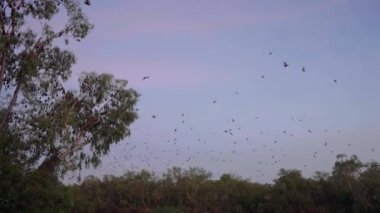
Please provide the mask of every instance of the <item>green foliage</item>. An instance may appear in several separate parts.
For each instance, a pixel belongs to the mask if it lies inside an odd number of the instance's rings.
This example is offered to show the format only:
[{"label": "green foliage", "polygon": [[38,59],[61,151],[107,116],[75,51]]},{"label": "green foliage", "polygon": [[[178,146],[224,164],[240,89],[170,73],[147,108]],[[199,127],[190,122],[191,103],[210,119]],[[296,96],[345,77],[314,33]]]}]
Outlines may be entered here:
[{"label": "green foliage", "polygon": [[[107,154],[112,143],[116,143],[130,135],[129,125],[138,117],[134,108],[139,95],[132,89],[127,88],[127,81],[114,79],[112,75],[92,72],[83,72],[79,80],[79,90],[70,90],[66,88],[64,83],[70,78],[72,72],[71,68],[76,61],[75,55],[70,51],[55,45],[60,40],[73,40],[78,41],[86,37],[89,32],[93,27],[81,9],[83,1],[73,0],[54,0],[10,1],[0,1],[0,11],[5,11],[0,17],[0,113],[0,138],[12,138],[12,142],[4,141],[2,143],[7,155],[12,155],[12,160],[16,161],[27,169],[35,168],[53,173],[59,172],[63,175],[67,170],[80,169],[84,166],[97,166],[100,162],[100,156]],[[57,16],[66,18],[66,23],[57,31],[50,24],[51,18]],[[32,20],[43,23],[41,29],[36,28],[31,29],[26,23]],[[89,147],[86,152],[83,147]]]},{"label": "green foliage", "polygon": [[[105,204],[101,202],[94,204],[103,193],[102,188],[66,187],[58,180],[58,175],[70,170],[80,169],[84,166],[97,166],[100,162],[100,157],[108,153],[111,144],[116,143],[130,135],[129,125],[138,117],[133,108],[139,96],[136,91],[127,87],[127,81],[114,79],[112,75],[84,71],[79,79],[79,89],[67,88],[65,82],[71,78],[73,64],[77,61],[74,53],[56,44],[83,40],[94,26],[89,22],[82,9],[82,2],[89,6],[89,1],[74,0],[4,0],[0,2],[0,212],[67,212],[73,209],[86,212],[94,210]],[[53,17],[58,17],[64,22],[61,28],[52,25]],[[87,190],[93,193],[94,197],[87,199],[82,193]],[[41,27],[36,26],[30,27],[28,23],[41,23]],[[96,186],[96,181],[88,183],[92,186]],[[79,201],[81,206],[75,206]]]},{"label": "green foliage", "polygon": [[155,213],[179,213],[183,212],[180,208],[172,207],[165,207],[167,206],[164,207],[154,208],[152,212]]},{"label": "green foliage", "polygon": [[[8,193],[0,193],[0,212],[51,212],[55,211],[62,212],[380,212],[380,164],[376,162],[362,163],[354,156],[350,158],[338,158],[331,174],[318,172],[313,178],[304,178],[300,171],[281,169],[273,184],[261,184],[249,181],[231,174],[224,174],[218,179],[211,179],[212,174],[200,168],[183,169],[178,167],[170,168],[160,177],[146,170],[138,172],[129,172],[119,177],[108,175],[102,179],[92,176],[86,177],[80,185],[74,185],[64,186],[58,181],[57,177],[48,172],[32,172],[24,170],[18,165],[2,159],[0,169],[1,175],[0,190]],[[353,179],[349,179],[352,188],[337,181],[347,180],[347,174],[351,174]],[[358,171],[353,173],[336,171]]]},{"label": "green foliage", "polygon": [[[217,180],[210,179],[212,174],[200,168],[183,169],[178,167],[171,168],[159,178],[144,170],[138,173],[130,171],[121,177],[105,176],[102,181],[94,177],[89,177],[79,186],[69,186],[77,189],[76,199],[74,205],[77,212],[86,212],[82,205],[95,211],[156,212],[378,212],[380,203],[379,197],[380,181],[380,165],[374,161],[363,165],[354,155],[350,158],[338,156],[337,161],[333,169],[332,174],[317,172],[313,178],[304,178],[300,171],[281,169],[277,178],[272,185],[255,183],[230,174],[224,174]],[[349,179],[354,191],[350,191],[348,186],[344,187],[338,184],[337,180],[347,179],[347,173],[356,178]]]},{"label": "green foliage", "polygon": [[23,170],[20,166],[13,164],[8,161],[1,161],[0,178],[0,211],[3,212],[67,212],[70,208],[70,194],[62,183],[60,183],[56,176],[49,173],[33,173]]}]

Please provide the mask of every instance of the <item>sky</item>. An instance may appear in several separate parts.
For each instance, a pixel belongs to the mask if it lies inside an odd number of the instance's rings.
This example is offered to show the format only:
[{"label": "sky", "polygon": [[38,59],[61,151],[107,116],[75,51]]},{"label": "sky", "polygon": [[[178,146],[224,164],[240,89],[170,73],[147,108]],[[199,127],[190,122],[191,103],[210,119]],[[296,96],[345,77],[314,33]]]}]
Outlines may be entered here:
[{"label": "sky", "polygon": [[[287,1],[227,0],[119,0],[107,1],[93,0],[91,6],[83,8],[95,27],[87,38],[78,43],[72,43],[69,47],[77,56],[78,62],[73,68],[74,73],[71,81],[75,82],[81,71],[111,72],[115,78],[128,80],[130,87],[142,94],[137,105],[139,117],[131,126],[131,136],[113,146],[100,167],[82,171],[80,176],[93,175],[101,176],[106,174],[121,175],[129,170],[138,171],[145,169],[159,174],[176,165],[183,168],[200,167],[212,172],[215,179],[224,173],[232,173],[240,177],[263,183],[270,183],[276,178],[280,168],[301,170],[304,176],[311,177],[315,171],[331,171],[338,153],[355,154],[363,161],[380,160],[380,91],[378,63],[380,58],[380,2],[376,0],[322,0],[316,1],[294,0]],[[284,67],[284,61],[290,66]]]}]

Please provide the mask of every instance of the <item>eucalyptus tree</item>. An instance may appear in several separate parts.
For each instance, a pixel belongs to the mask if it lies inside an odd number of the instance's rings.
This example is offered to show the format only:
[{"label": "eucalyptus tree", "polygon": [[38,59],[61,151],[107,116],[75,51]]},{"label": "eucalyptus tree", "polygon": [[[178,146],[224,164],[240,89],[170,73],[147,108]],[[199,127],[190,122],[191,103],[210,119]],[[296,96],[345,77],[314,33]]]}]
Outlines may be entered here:
[{"label": "eucalyptus tree", "polygon": [[[30,169],[57,174],[58,170],[62,174],[71,169],[80,169],[84,166],[99,165],[101,155],[107,154],[112,143],[116,143],[130,135],[130,124],[138,117],[134,107],[138,99],[139,94],[134,90],[127,87],[127,81],[114,79],[111,74],[82,73],[79,79],[79,86],[78,90],[68,89],[65,83],[70,79],[72,72],[72,65],[77,61],[74,53],[64,48],[72,42],[79,41],[85,38],[93,26],[83,12],[83,7],[90,5],[89,1],[69,0],[1,0],[0,5],[0,149],[2,158],[20,163]],[[53,21],[58,19],[66,22],[60,27]]]}]

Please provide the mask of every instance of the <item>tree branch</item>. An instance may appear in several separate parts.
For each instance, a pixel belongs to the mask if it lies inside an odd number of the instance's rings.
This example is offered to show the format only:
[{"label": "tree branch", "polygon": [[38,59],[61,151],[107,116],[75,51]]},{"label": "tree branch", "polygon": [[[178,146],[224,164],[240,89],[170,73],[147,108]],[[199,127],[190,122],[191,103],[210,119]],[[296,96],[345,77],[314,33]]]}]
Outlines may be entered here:
[{"label": "tree branch", "polygon": [[13,36],[17,33],[15,33],[17,22],[15,17],[16,13],[16,6],[11,4],[8,0],[8,4],[10,8],[11,6],[11,25],[9,26],[10,28],[10,32],[7,33],[5,29],[5,20],[7,18],[2,15],[6,15],[4,13],[4,11],[0,11],[1,15],[1,22],[2,36],[6,37],[6,38],[3,51],[2,52],[1,60],[0,65],[0,94],[1,92],[4,79],[6,62],[7,58],[7,53],[9,49],[10,45],[8,40],[12,34]]},{"label": "tree branch", "polygon": [[[43,52],[45,46],[49,44],[54,38],[61,37],[64,33],[66,29],[64,29],[50,37],[51,38],[47,38],[43,41],[42,42],[40,38],[34,46],[33,56],[36,58]],[[0,130],[3,130],[11,112],[17,100],[18,94],[20,90],[21,86],[21,79],[19,78],[18,77],[17,86],[14,92],[12,99],[2,120],[0,124]],[[2,67],[0,75],[1,85],[2,83],[2,78],[4,73],[4,69]],[[21,76],[22,70],[20,70],[19,76]],[[5,65],[5,60],[4,63]]]},{"label": "tree branch", "polygon": [[81,143],[80,143],[86,131],[87,131],[95,126],[100,123],[100,120],[97,118],[96,117],[94,121],[94,117],[89,117],[93,120],[88,120],[87,125],[86,123],[85,128],[82,129],[77,136],[72,146],[69,148],[64,152],[60,154],[59,155],[59,159],[62,161],[69,155],[83,148],[84,146],[89,144],[90,143],[89,141]]},{"label": "tree branch", "polygon": [[81,143],[79,142],[83,139],[84,133],[82,130],[77,136],[72,146],[69,148],[64,152],[60,154],[59,154],[58,158],[62,161],[69,155],[79,150],[85,146],[85,145],[89,144],[89,142],[85,142]]},{"label": "tree branch", "polygon": [[[3,50],[2,50],[0,66],[0,93],[1,93],[3,82],[5,69],[6,55],[7,49],[5,43],[4,48]],[[2,36],[4,36],[6,35],[5,31],[5,27],[4,23],[5,21],[3,16],[4,12],[2,7],[1,9],[0,12],[0,24],[1,26]]]},{"label": "tree branch", "polygon": [[0,124],[0,130],[2,130],[7,126],[6,124],[9,117],[15,104],[17,100],[18,94],[20,90],[21,86],[21,81],[18,81],[17,86],[15,90],[11,101],[10,104],[9,104],[5,114]]},{"label": "tree branch", "polygon": [[6,44],[5,46],[1,57],[0,68],[0,92],[1,94],[4,79],[5,69],[7,57],[6,52],[9,50],[7,50],[8,48]]}]

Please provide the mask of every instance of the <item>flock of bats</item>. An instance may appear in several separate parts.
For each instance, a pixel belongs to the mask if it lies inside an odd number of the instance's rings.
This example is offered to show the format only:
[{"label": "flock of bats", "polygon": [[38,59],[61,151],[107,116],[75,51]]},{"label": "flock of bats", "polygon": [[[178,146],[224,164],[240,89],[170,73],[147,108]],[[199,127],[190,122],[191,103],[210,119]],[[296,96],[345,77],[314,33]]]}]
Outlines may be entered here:
[{"label": "flock of bats", "polygon": [[[218,132],[213,132],[212,135],[217,136],[230,137],[232,142],[229,147],[231,150],[224,149],[219,146],[209,148],[215,144],[210,144],[198,134],[192,130],[197,128],[197,126],[178,126],[174,128],[168,137],[158,138],[150,138],[151,134],[147,134],[146,138],[138,143],[131,143],[127,142],[127,146],[124,145],[122,152],[124,156],[120,158],[114,155],[112,162],[101,166],[104,168],[125,168],[127,171],[132,170],[140,170],[144,168],[150,170],[155,170],[158,162],[162,161],[163,167],[170,168],[170,166],[188,166],[190,162],[195,161],[201,162],[208,161],[214,161],[218,163],[231,163],[225,168],[233,167],[231,156],[236,156],[243,155],[247,151],[259,153],[262,151],[269,153],[268,160],[262,159],[251,163],[256,172],[256,177],[249,177],[256,179],[265,178],[264,170],[263,166],[272,166],[277,165],[288,157],[287,153],[283,149],[278,137],[286,136],[291,138],[297,136],[290,130],[283,130],[277,133],[276,138],[270,143],[258,144],[254,144],[249,136],[237,139],[235,136],[240,134],[238,131],[242,132],[243,127],[239,126],[238,118],[230,118],[226,121],[231,124],[231,126]],[[334,155],[336,154],[327,141],[321,141],[319,150],[311,152],[311,156],[315,159],[323,152]],[[197,144],[194,147],[181,141],[181,133],[192,135]],[[165,140],[166,144],[159,150],[151,144],[158,140]],[[319,132],[322,134],[328,134],[332,132],[339,134],[341,130],[336,130],[330,131],[326,129]],[[179,123],[185,125],[185,113],[179,115]],[[294,122],[302,122],[304,118],[295,118],[293,115],[290,119]],[[282,64],[283,69],[287,69],[290,65],[284,60]],[[311,134],[320,130],[313,131],[310,129],[306,129],[304,134]],[[299,70],[305,74],[307,69],[303,65]],[[143,81],[149,80],[151,76],[144,76],[140,79]],[[261,130],[256,132],[257,136],[265,133]],[[155,113],[150,119],[159,119]],[[210,103],[217,104],[218,100],[213,99]],[[254,116],[253,120],[259,120],[259,116]],[[338,82],[337,79],[333,79],[334,84]],[[268,55],[274,55],[271,50]],[[185,132],[186,127],[191,132]],[[305,161],[303,167],[308,167]],[[234,95],[239,95],[239,92],[235,92]],[[374,152],[374,147],[369,151]],[[262,74],[261,79],[266,78]],[[348,142],[347,147],[352,145]],[[198,145],[204,145],[204,148]],[[220,173],[215,174],[220,176]]]}]

